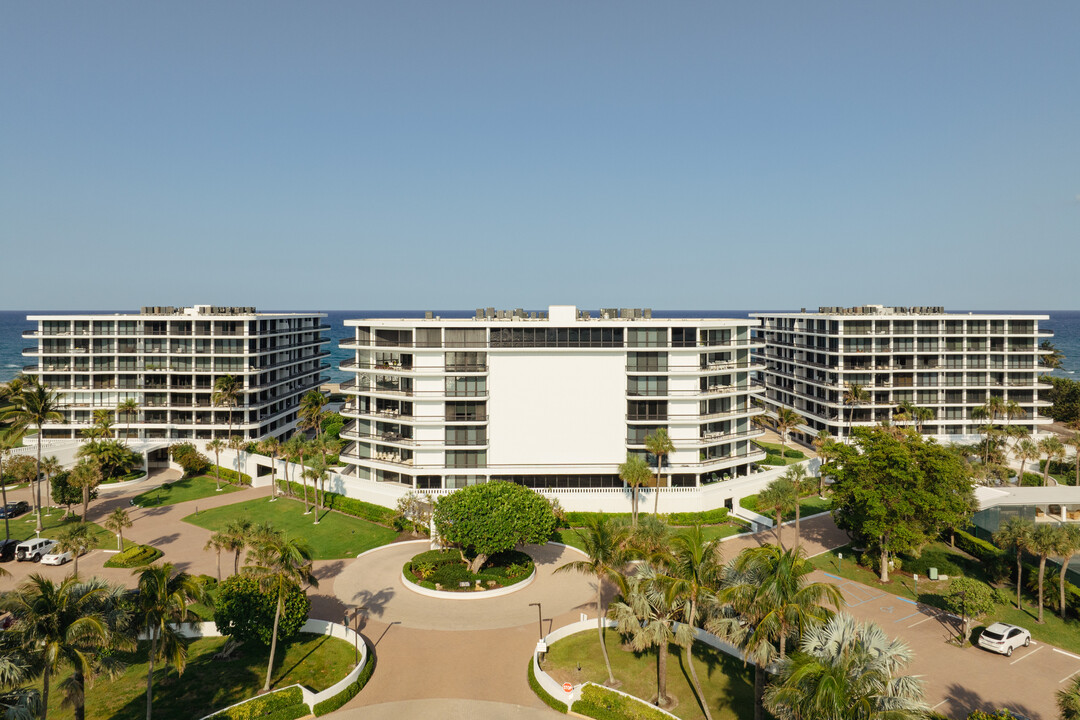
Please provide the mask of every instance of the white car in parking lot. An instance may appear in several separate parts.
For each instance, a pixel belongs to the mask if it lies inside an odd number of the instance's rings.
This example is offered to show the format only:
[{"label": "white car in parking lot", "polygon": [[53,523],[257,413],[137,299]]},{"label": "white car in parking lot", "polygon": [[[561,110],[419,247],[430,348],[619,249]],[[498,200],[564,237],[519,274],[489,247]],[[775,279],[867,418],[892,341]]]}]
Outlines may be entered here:
[{"label": "white car in parking lot", "polygon": [[981,647],[1010,657],[1015,649],[1022,646],[1029,646],[1031,642],[1030,632],[1020,627],[1004,623],[995,623],[984,629],[976,643]]},{"label": "white car in parking lot", "polygon": [[47,553],[42,557],[40,563],[43,565],[62,565],[73,560],[73,553],[69,551],[62,552],[58,551]]}]

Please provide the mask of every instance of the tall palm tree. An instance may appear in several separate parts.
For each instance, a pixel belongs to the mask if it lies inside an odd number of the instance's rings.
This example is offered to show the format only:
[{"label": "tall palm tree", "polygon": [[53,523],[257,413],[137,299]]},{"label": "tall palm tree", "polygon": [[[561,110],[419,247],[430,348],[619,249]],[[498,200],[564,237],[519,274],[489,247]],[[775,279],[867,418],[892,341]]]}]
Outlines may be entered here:
[{"label": "tall palm tree", "polygon": [[[824,465],[831,461],[836,455],[837,444],[830,432],[826,429],[822,429],[818,433],[813,442],[813,446],[819,457],[821,465]],[[818,476],[818,491],[819,497],[824,497],[824,492],[825,474],[819,465]]]},{"label": "tall palm tree", "polygon": [[782,477],[790,482],[794,492],[795,529],[796,535],[795,547],[799,547],[801,543],[801,499],[804,493],[804,487],[806,483],[807,475],[806,467],[801,464],[796,464],[788,467]]},{"label": "tall palm tree", "polygon": [[243,386],[243,380],[231,375],[225,375],[217,378],[215,382],[211,401],[214,406],[229,407],[228,435],[231,439],[234,417],[234,409],[239,403],[242,396]]},{"label": "tall palm tree", "polygon": [[1060,460],[1064,458],[1066,453],[1065,446],[1055,434],[1048,434],[1039,441],[1038,445],[1041,455],[1046,455],[1046,460],[1043,470],[1043,486],[1048,485],[1049,474],[1051,463],[1056,460]]},{"label": "tall palm tree", "polygon": [[822,626],[808,630],[802,638],[799,651],[780,663],[777,678],[765,692],[765,706],[779,720],[923,720],[930,710],[923,702],[922,682],[915,676],[898,675],[902,668],[911,662],[912,654],[903,642],[888,638],[882,629],[872,622],[860,623],[847,614],[838,614]]},{"label": "tall palm tree", "polygon": [[95,431],[95,436],[100,439],[108,439],[112,438],[112,432],[113,420],[112,411],[107,409],[97,409],[93,411],[92,416]]},{"label": "tall palm tree", "polygon": [[[12,381],[18,389],[9,396],[10,407],[0,419],[12,423],[13,428],[22,429],[33,426],[37,431],[37,478],[41,477],[41,456],[43,425],[49,422],[61,422],[64,416],[57,410],[59,403],[57,394],[46,385],[42,384],[34,376],[21,376]],[[41,510],[40,483],[35,482],[33,494],[36,518],[36,530],[39,534],[43,529]]]},{"label": "tall palm tree", "polygon": [[632,489],[632,524],[636,526],[638,517],[639,487],[650,479],[652,474],[645,459],[641,455],[633,453],[627,453],[626,462],[619,465],[618,470],[619,477]]},{"label": "tall palm tree", "polygon": [[727,568],[720,598],[734,615],[711,619],[705,628],[727,639],[742,649],[746,658],[755,664],[755,720],[761,720],[764,716],[762,700],[765,687],[766,668],[778,657],[782,660],[786,655],[786,643],[789,638],[799,639],[809,630],[824,623],[831,614],[826,605],[839,609],[845,602],[836,585],[820,582],[807,583],[807,576],[815,570],[801,549],[783,550],[773,544],[744,550]]},{"label": "tall palm tree", "polygon": [[777,431],[780,435],[782,447],[786,450],[788,449],[787,440],[789,432],[801,423],[805,422],[804,418],[795,411],[789,408],[783,407],[779,407],[776,411],[776,427]]},{"label": "tall palm tree", "polygon": [[185,572],[176,572],[172,563],[155,563],[133,573],[138,576],[138,591],[133,602],[133,613],[136,627],[147,634],[150,642],[146,691],[146,720],[152,720],[152,694],[154,665],[159,661],[174,666],[180,675],[185,668],[187,659],[187,642],[176,631],[174,624],[198,620],[198,616],[189,609],[189,604],[205,599],[204,588],[197,578]]},{"label": "tall palm tree", "polygon": [[[683,616],[682,621],[692,628],[701,627],[703,617],[710,617],[719,605],[718,593],[723,569],[720,539],[707,540],[699,524],[673,536],[671,540],[671,552],[665,563],[665,571],[674,581],[674,590],[682,599]],[[685,664],[689,669],[694,689],[707,720],[713,719],[693,662],[692,641],[684,646]]]},{"label": "tall palm tree", "polygon": [[1016,554],[1017,573],[1017,610],[1022,609],[1022,598],[1021,593],[1022,583],[1023,553],[1031,547],[1032,539],[1035,529],[1035,523],[1029,518],[1014,517],[1003,522],[993,537],[995,544],[1004,549],[1013,548]]},{"label": "tall palm tree", "polygon": [[1056,693],[1056,701],[1059,711],[1061,720],[1080,720],[1080,676],[1076,676],[1071,679],[1066,687]]},{"label": "tall palm tree", "polygon": [[232,520],[221,533],[225,544],[224,549],[234,553],[234,575],[239,573],[240,567],[240,556],[244,549],[249,546],[255,527],[251,521],[242,517]]},{"label": "tall palm tree", "polygon": [[269,691],[271,684],[278,629],[285,596],[290,589],[296,585],[318,587],[318,582],[312,572],[311,549],[303,539],[291,538],[282,533],[265,532],[254,549],[254,562],[248,569],[258,580],[263,592],[276,595],[276,607],[267,673],[263,691]]},{"label": "tall palm tree", "polygon": [[236,435],[228,437],[228,448],[235,451],[236,455],[236,474],[237,484],[240,484],[241,468],[241,454],[244,450],[247,444],[243,437]]},{"label": "tall palm tree", "polygon": [[1041,456],[1041,452],[1035,442],[1030,439],[1021,439],[1014,448],[1014,453],[1021,462],[1018,478],[1018,484],[1022,484],[1025,465],[1029,461],[1037,461]]},{"label": "tall palm tree", "polygon": [[1042,355],[1041,360],[1042,366],[1052,369],[1060,368],[1064,359],[1064,353],[1057,349],[1053,343],[1048,340],[1043,340],[1039,349],[1049,354]]},{"label": "tall palm tree", "polygon": [[318,473],[304,464],[304,458],[307,451],[308,441],[298,433],[289,442],[296,441],[295,445],[290,449],[302,468],[300,473],[303,487],[303,493],[305,510],[304,515],[311,514],[311,509],[308,495],[307,480],[317,478]]},{"label": "tall palm tree", "polygon": [[1074,448],[1075,452],[1074,457],[1074,461],[1076,476],[1075,486],[1080,486],[1080,432],[1076,432],[1065,440],[1065,444],[1070,445]]},{"label": "tall palm tree", "polygon": [[603,604],[603,584],[605,579],[613,580],[627,562],[628,557],[626,549],[628,534],[624,525],[617,524],[603,513],[589,516],[586,522],[584,532],[576,530],[588,559],[569,562],[557,568],[556,572],[578,572],[596,577],[597,597],[596,595],[598,633],[601,648],[608,674],[608,685],[612,687],[616,686],[606,646],[602,620],[607,616],[607,608]]},{"label": "tall palm tree", "polygon": [[853,424],[853,414],[856,407],[870,402],[870,394],[863,385],[856,383],[847,383],[843,397],[843,404],[850,406],[848,424],[848,435],[850,438]]},{"label": "tall palm tree", "polygon": [[772,513],[775,518],[775,525],[774,529],[779,547],[783,548],[782,528],[783,516],[792,511],[798,506],[797,490],[789,478],[782,476],[769,483],[758,495],[758,508]]},{"label": "tall palm tree", "polygon": [[215,454],[215,463],[216,491],[222,491],[221,482],[220,452],[226,448],[225,442],[219,438],[214,438],[206,443],[206,448]]},{"label": "tall palm tree", "polygon": [[110,620],[118,603],[119,592],[97,577],[82,583],[73,575],[58,583],[35,573],[14,593],[8,604],[17,619],[17,629],[22,633],[23,647],[35,658],[42,671],[41,719],[47,716],[52,677],[65,667],[72,669],[72,679],[60,686],[68,701],[74,705],[77,720],[84,719],[85,680],[94,674],[103,650],[120,639],[113,634]]},{"label": "tall palm tree", "polygon": [[42,459],[41,466],[41,470],[44,475],[46,486],[46,502],[47,514],[51,514],[52,505],[51,496],[51,480],[53,476],[62,471],[62,466],[59,462],[56,456],[48,456]]},{"label": "tall palm tree", "polygon": [[132,398],[128,398],[118,404],[116,408],[117,417],[124,415],[127,420],[127,430],[125,440],[130,440],[130,436],[132,419],[137,417],[139,409],[139,405],[136,399]]},{"label": "tall palm tree", "polygon": [[1080,550],[1080,526],[1063,522],[1057,529],[1057,544],[1056,551],[1061,560],[1061,564],[1059,572],[1059,613],[1063,621],[1066,619],[1066,573],[1072,559]]},{"label": "tall palm tree", "polygon": [[629,636],[631,648],[639,652],[655,646],[658,652],[657,671],[657,692],[656,705],[660,707],[670,706],[671,699],[667,697],[666,686],[668,647],[671,642],[683,648],[693,641],[693,632],[689,625],[679,621],[683,616],[684,597],[676,590],[676,582],[649,563],[639,566],[635,574],[622,583],[622,597],[611,605],[618,631]]},{"label": "tall palm tree", "polygon": [[123,533],[124,529],[132,527],[133,523],[127,510],[123,508],[116,508],[109,514],[104,523],[104,527],[118,536],[118,550],[123,551]]},{"label": "tall palm tree", "polygon": [[658,516],[658,506],[659,490],[661,486],[663,462],[664,457],[675,451],[674,446],[669,436],[666,428],[660,427],[652,434],[645,437],[645,445],[648,452],[656,457],[657,464],[656,481],[656,493],[654,499],[654,516]]},{"label": "tall palm tree", "polygon": [[93,535],[90,525],[84,521],[65,525],[57,534],[58,545],[61,552],[71,552],[73,556],[73,574],[78,577],[78,565],[79,557],[93,547]]},{"label": "tall palm tree", "polygon": [[281,451],[281,442],[275,437],[272,436],[261,441],[258,446],[260,451],[271,458],[272,480],[275,496],[279,489],[276,482],[277,464],[278,457]]},{"label": "tall palm tree", "polygon": [[[341,441],[336,439],[325,436],[321,436],[316,438],[309,446],[319,452],[321,458],[320,475],[319,479],[323,485],[322,494],[322,506],[325,510],[326,505],[325,500],[325,481],[327,478],[327,472],[329,468],[328,456],[339,453],[342,445]],[[319,505],[318,497],[319,491],[316,487],[316,505]]]},{"label": "tall palm tree", "polygon": [[83,510],[82,517],[83,521],[87,521],[88,506],[90,499],[90,492],[99,485],[102,479],[101,467],[92,459],[83,459],[75,465],[69,476],[69,484],[82,489],[82,498]]},{"label": "tall palm tree", "polygon": [[1059,540],[1057,527],[1050,524],[1038,524],[1032,533],[1028,550],[1039,557],[1038,584],[1038,613],[1037,622],[1043,624],[1044,582],[1046,562],[1049,556],[1053,555],[1057,552]]},{"label": "tall palm tree", "polygon": [[212,534],[204,547],[204,550],[211,550],[215,552],[216,556],[217,580],[221,583],[221,553],[231,549],[229,540],[226,534],[221,532],[217,532]]},{"label": "tall palm tree", "polygon": [[[318,525],[320,521],[320,515],[322,508],[319,503],[319,486],[326,476],[326,471],[325,466],[317,459],[311,467],[305,467],[302,473],[303,478],[312,480],[315,493],[315,499],[314,512],[315,516],[313,524]],[[305,485],[305,502],[306,500],[306,483]],[[307,515],[310,511],[305,512]]]},{"label": "tall palm tree", "polygon": [[328,401],[327,396],[319,390],[310,390],[301,399],[301,404],[298,413],[300,420],[299,427],[308,430],[314,430],[316,438],[320,438],[322,434],[321,426],[324,415],[323,410]]},{"label": "tall palm tree", "polygon": [[284,470],[287,495],[291,497],[292,493],[290,478],[289,476],[290,464],[303,462],[304,449],[305,439],[303,433],[297,432],[282,444],[281,454],[285,461]]}]

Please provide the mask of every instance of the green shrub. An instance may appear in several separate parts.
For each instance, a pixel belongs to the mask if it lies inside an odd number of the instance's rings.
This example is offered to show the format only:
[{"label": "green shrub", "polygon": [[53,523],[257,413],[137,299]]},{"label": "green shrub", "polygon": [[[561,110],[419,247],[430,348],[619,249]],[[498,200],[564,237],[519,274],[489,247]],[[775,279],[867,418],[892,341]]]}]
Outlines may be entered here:
[{"label": "green shrub", "polygon": [[528,664],[528,681],[530,687],[540,700],[554,710],[561,713],[566,714],[568,710],[566,703],[561,702],[546,692],[540,685],[535,676],[532,657]]},{"label": "green shrub", "polygon": [[728,512],[727,508],[722,507],[712,510],[697,512],[692,512],[672,513],[667,515],[667,520],[670,525],[677,526],[691,526],[696,524],[707,525],[720,524],[728,521]]},{"label": "green shrub", "polygon": [[603,513],[576,511],[564,512],[565,523],[560,526],[567,527],[584,527],[592,517],[602,514],[611,519],[624,519],[629,521],[631,517],[631,513]]},{"label": "green shrub", "polygon": [[218,466],[211,466],[204,474],[216,479],[219,472],[221,479],[233,484],[238,484],[246,486],[250,486],[252,482],[251,476],[231,469]]},{"label": "green shrub", "polygon": [[369,651],[365,666],[356,680],[341,692],[334,696],[315,705],[313,709],[314,715],[321,716],[337,710],[359,693],[369,680],[374,670],[375,661]]},{"label": "green shrub", "polygon": [[787,465],[785,459],[779,455],[767,454],[763,460],[757,462],[762,465],[779,466]]},{"label": "green shrub", "polygon": [[185,442],[172,445],[169,449],[171,459],[182,467],[185,476],[192,476],[204,474],[211,466],[209,459],[203,454],[198,452],[193,444]]},{"label": "green shrub", "polygon": [[311,713],[303,701],[303,694],[299,687],[294,686],[256,697],[243,703],[211,715],[207,720],[294,720]]},{"label": "green shrub", "polygon": [[439,567],[429,576],[428,580],[445,588],[457,588],[460,582],[467,582],[472,585],[472,574],[464,564],[447,564]]},{"label": "green shrub", "polygon": [[[941,548],[933,547],[924,549],[919,557],[906,557],[903,562],[903,569],[912,574],[917,574],[923,577],[928,577],[928,568],[935,567],[941,575],[956,576],[964,574],[962,568],[952,559],[947,551]],[[894,570],[900,569],[896,563],[899,558],[894,558]]]},{"label": "green shrub", "polygon": [[1020,483],[1022,487],[1038,487],[1043,485],[1042,476],[1034,473],[1025,472]]},{"label": "green shrub", "polygon": [[[341,513],[369,521],[393,529],[396,512],[395,508],[388,508],[354,499],[332,492],[325,492],[323,498],[326,506]],[[304,487],[301,483],[290,481],[289,485],[293,494],[298,497],[303,497]],[[308,491],[310,499],[312,496],[312,487],[309,482]]]},{"label": "green shrub", "polygon": [[116,568],[133,568],[147,565],[153,562],[162,556],[163,552],[155,547],[144,545],[135,545],[115,555],[103,564],[105,567]]},{"label": "green shrub", "polygon": [[[277,594],[264,592],[256,578],[249,574],[241,574],[229,577],[220,584],[214,604],[213,619],[219,631],[241,642],[254,642],[269,647],[273,634],[274,620],[278,609]],[[283,642],[295,636],[307,620],[310,609],[310,601],[305,592],[299,585],[293,583],[286,589],[278,626],[277,639]]]},{"label": "green shrub", "polygon": [[958,530],[953,535],[957,547],[981,561],[989,577],[995,581],[1002,579],[1007,575],[1015,559],[1012,554],[1001,550],[989,542],[980,539],[966,532]]},{"label": "green shrub", "polygon": [[614,692],[593,684],[588,684],[583,687],[581,699],[573,704],[571,710],[576,713],[601,720],[669,720],[669,716],[643,701]]}]

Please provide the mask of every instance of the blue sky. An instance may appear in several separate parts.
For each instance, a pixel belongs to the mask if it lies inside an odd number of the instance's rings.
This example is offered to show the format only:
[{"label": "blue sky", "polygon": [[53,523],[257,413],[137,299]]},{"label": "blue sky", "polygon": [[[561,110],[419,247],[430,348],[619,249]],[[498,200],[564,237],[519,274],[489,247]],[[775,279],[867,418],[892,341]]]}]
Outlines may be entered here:
[{"label": "blue sky", "polygon": [[1079,309],[1076,275],[1080,262],[1080,2],[765,2],[761,3],[509,2],[260,2],[4,3],[0,40],[0,234],[7,268],[0,283],[0,308],[116,308],[201,302],[280,308],[375,309],[644,305],[659,308],[791,308],[871,302],[960,308]]}]

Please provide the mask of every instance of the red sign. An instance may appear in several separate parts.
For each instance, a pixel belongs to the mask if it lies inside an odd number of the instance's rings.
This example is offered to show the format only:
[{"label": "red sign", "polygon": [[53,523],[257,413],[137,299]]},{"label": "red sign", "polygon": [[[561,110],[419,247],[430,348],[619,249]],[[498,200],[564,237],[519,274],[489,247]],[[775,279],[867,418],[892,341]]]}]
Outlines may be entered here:
[{"label": "red sign", "polygon": [[572,684],[568,682],[567,682],[562,685],[564,691],[568,693],[572,692],[573,688]]}]

